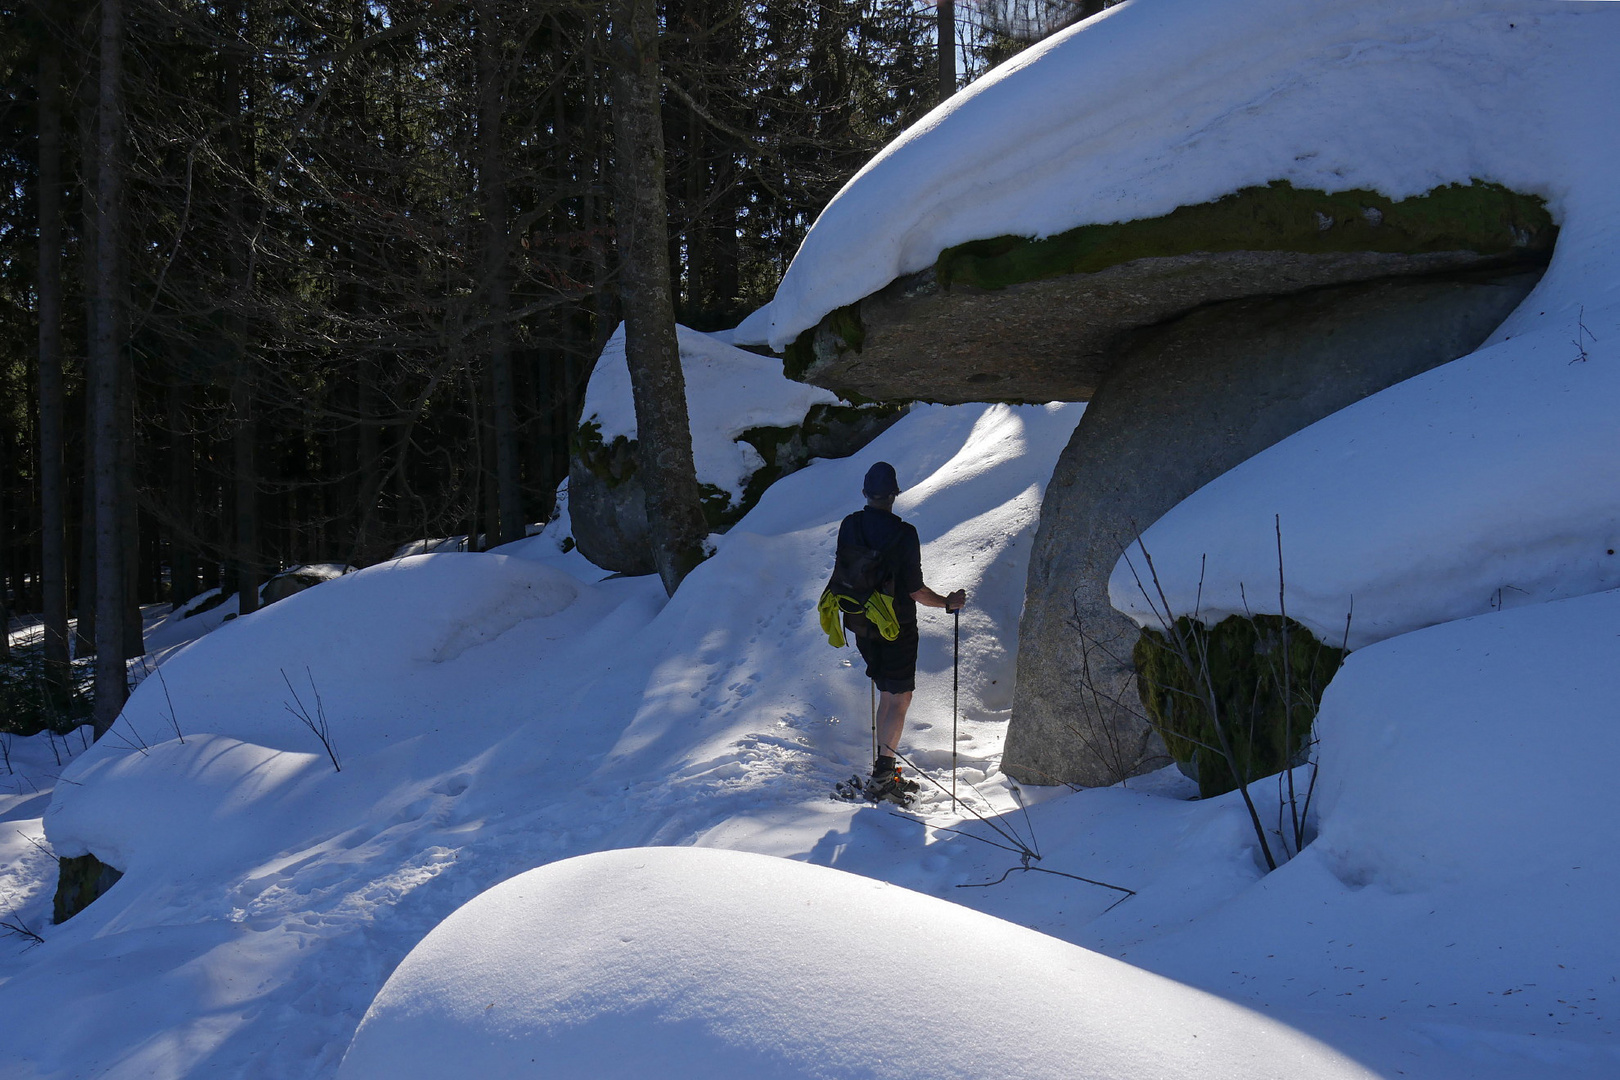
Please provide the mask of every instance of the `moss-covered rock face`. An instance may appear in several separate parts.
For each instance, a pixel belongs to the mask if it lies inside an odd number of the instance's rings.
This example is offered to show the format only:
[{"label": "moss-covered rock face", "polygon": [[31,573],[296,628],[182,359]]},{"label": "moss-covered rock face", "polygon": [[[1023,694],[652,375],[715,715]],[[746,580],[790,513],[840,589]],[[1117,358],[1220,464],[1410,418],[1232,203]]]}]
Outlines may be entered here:
[{"label": "moss-covered rock face", "polygon": [[943,251],[933,268],[897,281],[871,297],[831,313],[787,348],[783,361],[787,375],[846,394],[949,402],[1087,400],[1111,367],[1117,335],[1173,319],[1206,304],[1376,279],[1547,261],[1558,232],[1541,199],[1489,183],[1454,184],[1397,202],[1372,191],[1327,192],[1297,189],[1280,180],[1151,219],[1085,226],[1043,239],[1007,236],[971,242]]},{"label": "moss-covered rock face", "polygon": [[618,435],[610,442],[605,442],[598,423],[593,420],[582,423],[576,431],[570,448],[571,457],[579,461],[595,476],[611,489],[628,482],[636,473],[636,442],[623,435]]},{"label": "moss-covered rock face", "polygon": [[1182,207],[1162,217],[1124,223],[1083,226],[1043,240],[1009,236],[967,243],[942,251],[933,271],[942,289],[958,284],[991,289],[1073,273],[1093,273],[1134,259],[1241,250],[1319,253],[1371,252],[1413,254],[1466,250],[1484,255],[1549,254],[1556,231],[1542,199],[1492,184],[1449,185],[1397,202],[1375,192],[1360,189],[1334,193],[1297,189],[1283,180],[1266,186],[1245,188],[1210,203]]},{"label": "moss-covered rock face", "polygon": [[639,575],[657,572],[651,550],[643,489],[637,475],[636,442],[621,435],[605,443],[595,422],[588,422],[577,429],[571,446],[569,478],[569,510],[574,539],[582,552],[600,567],[622,573]]},{"label": "moss-covered rock face", "polygon": [[767,488],[777,480],[802,468],[815,458],[833,459],[848,456],[863,447],[902,416],[909,407],[904,404],[873,402],[855,405],[817,405],[812,407],[801,425],[794,427],[760,427],[747,430],[739,437],[759,453],[765,464],[752,475],[745,486],[740,504],[728,512],[727,529],[754,506]]},{"label": "moss-covered rock face", "polygon": [[59,925],[86,908],[95,900],[104,894],[123,876],[121,871],[101,862],[93,853],[78,857],[59,858],[59,880],[54,899],[53,921]]},{"label": "moss-covered rock face", "polygon": [[804,381],[815,381],[807,377],[820,361],[836,358],[846,351],[861,352],[865,341],[865,330],[860,311],[861,305],[857,303],[839,308],[823,317],[818,326],[804,332],[784,351],[784,372],[788,378]]},{"label": "moss-covered rock face", "polygon": [[[570,467],[570,511],[575,540],[583,554],[598,566],[628,574],[654,573],[642,487],[637,472],[637,442],[621,435],[605,443],[595,422],[581,426],[573,442]],[[723,533],[750,511],[772,482],[807,465],[812,458],[839,458],[854,453],[905,413],[905,405],[871,403],[860,405],[813,405],[800,425],[746,429],[737,439],[755,448],[764,464],[749,477],[739,500],[717,485],[700,482],[700,498],[710,530]]]},{"label": "moss-covered rock face", "polygon": [[[1233,615],[1209,629],[1185,616],[1177,621],[1176,634],[1195,661],[1191,667],[1162,631],[1144,629],[1133,652],[1141,701],[1174,758],[1198,779],[1203,797],[1210,798],[1235,789],[1239,781],[1221,748],[1224,737],[1245,784],[1277,772],[1303,759],[1323,691],[1342,662],[1346,651],[1319,642],[1303,626],[1279,616],[1258,615],[1248,618]],[[1208,703],[1212,694],[1216,707],[1213,717]]]}]

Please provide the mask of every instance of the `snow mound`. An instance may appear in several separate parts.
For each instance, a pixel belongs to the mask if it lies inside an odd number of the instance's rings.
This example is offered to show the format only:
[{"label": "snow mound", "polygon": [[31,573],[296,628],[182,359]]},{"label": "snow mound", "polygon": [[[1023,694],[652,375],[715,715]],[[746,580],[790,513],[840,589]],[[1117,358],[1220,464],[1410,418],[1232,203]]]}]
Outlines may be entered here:
[{"label": "snow mound", "polygon": [[429,934],[394,971],[363,1020],[338,1075],[344,1080],[513,1074],[602,1077],[977,1077],[987,1074],[987,1048],[995,1047],[993,1073],[1024,1078],[1348,1078],[1374,1075],[1287,1026],[1176,982],[954,904],[833,869],[748,853],[694,848],[644,848],[585,855],[521,874],[472,900]]},{"label": "snow mound", "polygon": [[501,636],[525,621],[553,616],[572,605],[589,586],[560,570],[535,561],[490,553],[444,553],[404,558],[341,576],[226,624],[183,649],[162,665],[163,680],[148,679],[134,692],[115,731],[122,742],[155,742],[172,736],[171,702],[184,703],[174,718],[182,732],[211,731],[268,747],[322,754],[318,740],[287,712],[296,694],[312,715],[319,703],[329,715],[342,718],[342,739],[357,753],[374,747],[400,715],[394,703],[412,698],[412,687],[437,690],[427,672]]},{"label": "snow mound", "polygon": [[[1324,640],[1338,645],[1353,607],[1348,639],[1353,648],[1446,620],[1620,587],[1620,504],[1620,444],[1614,437],[1614,417],[1620,405],[1620,311],[1620,306],[1586,313],[1586,325],[1602,329],[1578,362],[1573,325],[1515,336],[1369,397],[1283,440],[1207,484],[1147,529],[1116,565],[1110,580],[1111,603],[1142,625],[1156,624],[1155,607],[1215,622],[1233,613],[1279,611],[1277,529],[1281,527],[1287,611]],[[1165,594],[1162,601],[1148,571],[1145,548]]]},{"label": "snow mound", "polygon": [[[1326,691],[1317,723],[1321,836],[1310,850],[1333,863],[1344,878],[1404,892],[1467,880],[1491,890],[1514,878],[1539,879],[1548,896],[1560,896],[1559,907],[1577,909],[1570,890],[1597,894],[1589,912],[1565,911],[1558,916],[1607,921],[1608,898],[1620,891],[1620,855],[1608,842],[1593,843],[1580,822],[1620,820],[1620,790],[1613,782],[1613,763],[1620,758],[1620,730],[1613,721],[1620,690],[1620,590],[1453,622],[1382,643],[1352,655]],[[1594,921],[1591,942],[1620,955],[1612,934]],[[1566,926],[1560,938],[1577,938]]]},{"label": "snow mound", "polygon": [[[274,750],[207,733],[158,742],[143,753],[101,757],[79,770],[80,798],[56,801],[47,813],[53,850],[64,858],[92,853],[127,874],[160,871],[181,851],[190,851],[190,869],[208,865],[208,846],[195,842],[199,822],[208,821],[210,833],[248,835],[256,819],[285,811],[309,779],[331,769],[324,755]],[[153,775],[161,776],[168,782],[154,787]]]},{"label": "snow mound", "polygon": [[[1243,898],[1202,915],[1193,926],[1132,951],[1132,960],[1201,986],[1230,986],[1238,1000],[1272,1001],[1289,986],[1307,986],[1310,1001],[1372,1019],[1405,1015],[1418,1044],[1404,1053],[1396,1048],[1406,1035],[1381,1022],[1363,1036],[1391,1048],[1357,1055],[1382,1062],[1385,1075],[1485,1078],[1620,1076],[1613,980],[1620,963],[1620,941],[1613,932],[1614,897],[1620,890],[1620,855],[1601,828],[1596,836],[1587,825],[1620,817],[1612,764],[1620,754],[1614,703],[1620,695],[1620,592],[1613,591],[1447,623],[1378,643],[1350,656],[1325,693],[1316,728],[1318,838]],[[1454,1062],[1416,1064],[1434,1048],[1460,1055]]]},{"label": "snow mound", "polygon": [[[143,636],[145,652],[159,663],[165,661],[169,655],[193,641],[198,640],[239,615],[239,597],[234,593],[219,601],[220,589],[212,588],[201,593],[179,606],[147,620]],[[305,586],[312,587],[354,572],[355,568],[342,563],[298,564],[277,572],[271,580],[288,576],[300,578]],[[271,584],[268,580],[258,590],[262,604]]]},{"label": "snow mound", "polygon": [[1530,3],[1498,0],[1132,0],[1034,46],[943,103],[866,165],[829,204],[811,229],[771,302],[738,326],[733,339],[782,349],[829,312],[872,294],[902,275],[926,269],[947,246],[1005,235],[1045,237],[1079,226],[1154,217],[1274,179],[1328,192],[1367,187],[1399,200],[1445,184],[1484,179],[1548,197],[1555,219],[1582,229],[1594,189],[1576,192],[1574,178],[1608,143],[1602,102],[1613,100],[1614,5]]},{"label": "snow mound", "polygon": [[[750,475],[764,463],[752,446],[737,443],[737,438],[752,427],[798,427],[813,405],[839,403],[839,398],[831,392],[784,378],[779,361],[737,349],[709,335],[679,325],[677,332],[686,387],[695,466],[699,480],[719,487],[739,499]],[[635,440],[637,430],[631,384],[625,352],[625,333],[622,323],[607,343],[591,375],[582,412],[582,424],[597,423],[604,444],[620,436]]]}]

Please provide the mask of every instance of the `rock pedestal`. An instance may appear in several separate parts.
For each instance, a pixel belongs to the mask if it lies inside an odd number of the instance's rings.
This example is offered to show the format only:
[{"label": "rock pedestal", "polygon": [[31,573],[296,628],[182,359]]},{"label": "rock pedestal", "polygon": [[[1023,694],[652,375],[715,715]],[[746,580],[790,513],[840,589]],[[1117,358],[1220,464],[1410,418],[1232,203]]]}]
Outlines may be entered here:
[{"label": "rock pedestal", "polygon": [[1142,718],[1130,657],[1139,629],[1110,606],[1106,586],[1116,560],[1133,537],[1198,487],[1288,435],[1376,391],[1475,349],[1529,291],[1540,272],[1406,278],[1214,304],[1158,326],[1117,337],[1116,359],[1060,458],[1046,493],[1029,567],[1013,708],[1004,755],[1003,770],[1022,783],[1103,785],[1168,762],[1162,744]]}]

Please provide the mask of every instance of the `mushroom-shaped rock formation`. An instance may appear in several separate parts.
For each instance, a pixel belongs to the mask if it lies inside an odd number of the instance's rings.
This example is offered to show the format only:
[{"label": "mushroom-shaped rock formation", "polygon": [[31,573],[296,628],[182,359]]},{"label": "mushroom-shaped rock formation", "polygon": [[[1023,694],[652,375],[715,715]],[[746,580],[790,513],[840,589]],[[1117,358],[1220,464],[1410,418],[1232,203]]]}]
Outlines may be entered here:
[{"label": "mushroom-shaped rock formation", "polygon": [[816,221],[772,301],[737,329],[735,340],[781,351],[789,375],[846,392],[941,401],[1079,399],[1092,402],[1049,485],[1030,566],[1014,709],[1003,768],[1025,782],[1109,783],[1162,760],[1154,735],[1135,716],[1129,654],[1137,628],[1109,607],[1106,579],[1125,543],[1187,494],[1270,444],[1367,395],[1477,349],[1527,295],[1581,208],[1572,180],[1604,157],[1593,134],[1607,99],[1568,87],[1611,84],[1609,59],[1620,22],[1604,5],[1506,5],[1485,0],[1139,0],[1116,7],[1029,50],[942,105],[858,173]]}]

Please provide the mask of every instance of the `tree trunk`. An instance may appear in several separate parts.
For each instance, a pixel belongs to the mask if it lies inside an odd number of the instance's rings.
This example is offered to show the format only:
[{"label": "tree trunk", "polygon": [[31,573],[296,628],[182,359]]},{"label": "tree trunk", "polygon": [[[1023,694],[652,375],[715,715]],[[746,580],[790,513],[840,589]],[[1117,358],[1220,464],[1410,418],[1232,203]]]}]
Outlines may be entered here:
[{"label": "tree trunk", "polygon": [[93,430],[94,410],[93,388],[87,377],[86,427],[87,436],[84,454],[84,481],[81,486],[81,497],[78,590],[73,648],[74,658],[83,659],[93,656],[96,650],[95,609],[97,592],[95,568],[96,547],[94,468],[89,433]]},{"label": "tree trunk", "polygon": [[[259,518],[257,505],[256,446],[256,423],[252,413],[252,395],[248,374],[243,370],[233,385],[232,404],[237,423],[233,439],[233,476],[235,487],[235,518],[236,584],[238,595],[238,614],[245,615],[257,611],[262,574],[259,552]],[[246,366],[245,355],[240,362]]]},{"label": "tree trunk", "polygon": [[[123,573],[124,599],[122,609],[124,653],[126,659],[142,656],[144,649],[144,627],[141,609],[141,534],[136,482],[136,456],[138,452],[134,410],[135,382],[132,354],[127,346],[129,335],[127,304],[118,301],[113,308],[120,372],[119,377],[120,399],[118,405],[119,440],[116,461],[118,474],[120,519],[119,530],[123,547]],[[121,277],[119,297],[127,296],[127,278]]]},{"label": "tree trunk", "polygon": [[[87,351],[84,368],[79,534],[78,594],[75,607],[74,657],[82,660],[96,655],[96,607],[97,603],[96,550],[95,422],[97,399],[94,364],[88,351],[93,343],[98,315],[96,253],[98,245],[97,201],[94,192],[96,182],[98,86],[93,69],[79,80],[77,92],[80,224],[80,255],[79,263]],[[84,54],[93,58],[100,22],[92,15],[87,19],[81,44]]]},{"label": "tree trunk", "polygon": [[[480,408],[477,430],[480,471],[479,489],[482,495],[481,510],[481,528],[476,528],[469,550],[486,551],[500,543],[500,506],[498,489],[496,439],[492,410]],[[478,400],[487,404],[493,396],[493,384],[492,373],[486,369],[479,378]]]},{"label": "tree trunk", "polygon": [[60,55],[53,37],[47,34],[39,60],[38,301],[40,503],[41,507],[41,570],[43,638],[43,668],[47,695],[54,704],[65,704],[69,682],[64,434],[65,414],[62,362],[62,283],[61,264],[63,233],[61,215],[62,104]]},{"label": "tree trunk", "polygon": [[[264,570],[258,490],[258,425],[256,411],[256,381],[249,341],[251,332],[246,314],[238,309],[226,313],[226,333],[238,363],[231,391],[231,407],[236,421],[232,441],[232,467],[234,487],[236,580],[239,616],[257,611]],[[229,81],[234,100],[242,102],[249,122],[233,126],[227,140],[228,153],[238,163],[243,179],[231,196],[231,217],[240,236],[251,235],[254,228],[241,185],[257,182],[257,139],[251,111],[262,96],[258,76],[259,13],[253,0],[241,0],[239,12],[244,41],[255,44],[255,56],[245,70],[234,70]],[[233,246],[229,258],[230,275],[243,299],[253,297],[256,283],[253,261]]]},{"label": "tree trunk", "polygon": [[489,547],[523,538],[524,526],[510,325],[509,318],[511,279],[509,266],[508,199],[501,133],[504,105],[500,30],[491,0],[481,0],[477,8],[478,146],[480,207],[484,220],[484,319],[491,379],[495,480],[498,510]]},{"label": "tree trunk", "polygon": [[170,601],[176,609],[191,600],[199,592],[196,559],[195,501],[196,441],[190,418],[191,386],[182,381],[183,376],[176,371],[167,394],[168,424],[170,431],[169,460],[169,484],[172,501],[173,526],[170,530],[169,556],[170,572]]},{"label": "tree trunk", "polygon": [[955,15],[954,0],[938,0],[937,14],[938,66],[938,86],[939,100],[943,101],[955,93],[957,88]]},{"label": "tree trunk", "polygon": [[707,527],[702,512],[693,459],[684,379],[676,337],[668,246],[656,6],[654,0],[614,0],[613,53],[617,65],[613,101],[616,207],[627,352],[638,430],[638,467],[644,485],[654,561],[667,592],[672,595],[682,580],[703,558]]},{"label": "tree trunk", "polygon": [[[9,661],[11,657],[10,634],[10,609],[7,599],[7,530],[0,528],[0,660]],[[0,522],[9,520],[6,515],[8,510],[5,487],[0,484]]]},{"label": "tree trunk", "polygon": [[93,447],[93,479],[95,496],[96,644],[94,730],[98,739],[111,728],[127,697],[124,639],[124,545],[120,530],[127,520],[122,505],[119,463],[121,407],[123,400],[119,305],[123,295],[123,279],[119,247],[122,205],[121,146],[123,115],[121,96],[122,0],[101,0],[95,191],[94,316],[88,360],[89,377],[94,383],[93,424],[89,439]]},{"label": "tree trunk", "polygon": [[[358,503],[352,553],[347,561],[355,565],[370,565],[380,552],[374,551],[374,523],[383,484],[381,427],[382,405],[379,385],[383,370],[368,350],[359,361],[356,388],[356,409],[358,424],[356,435]],[[367,303],[363,291],[359,301],[363,306]]]}]

